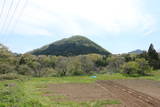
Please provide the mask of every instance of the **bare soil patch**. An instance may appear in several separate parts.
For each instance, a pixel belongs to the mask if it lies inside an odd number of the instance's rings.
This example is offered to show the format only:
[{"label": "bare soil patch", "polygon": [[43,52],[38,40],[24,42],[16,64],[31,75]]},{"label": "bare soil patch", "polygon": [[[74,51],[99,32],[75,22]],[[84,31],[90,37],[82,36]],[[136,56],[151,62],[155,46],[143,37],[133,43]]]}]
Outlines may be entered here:
[{"label": "bare soil patch", "polygon": [[137,80],[133,79],[135,80],[115,80],[113,81],[119,84],[123,85],[127,87],[135,90],[138,91],[145,93],[147,93],[149,95],[157,98],[160,99],[160,81],[149,80],[135,79]]},{"label": "bare soil patch", "polygon": [[[160,95],[159,82],[154,83],[153,81],[148,82],[148,80],[143,80],[140,82],[138,82],[142,80],[114,80],[112,81],[98,81],[95,83],[85,84],[87,83],[77,83],[57,84],[48,84],[50,85],[44,90],[48,92],[43,95],[48,96],[52,96],[61,95],[65,97],[63,98],[58,98],[56,99],[60,101],[63,100],[69,100],[81,102],[83,101],[87,101],[106,100],[118,100],[123,104],[113,105],[108,106],[111,107],[109,106],[116,107],[160,107],[160,101],[159,97]],[[138,87],[137,84],[142,85],[141,87]],[[149,89],[145,89],[145,87],[149,87],[151,88]],[[152,90],[149,90],[151,89],[152,87]]]},{"label": "bare soil patch", "polygon": [[55,95],[59,94],[60,95],[64,95],[67,99],[75,101],[87,101],[98,100],[113,99],[113,97],[112,97],[110,92],[107,92],[100,87],[96,85],[98,84],[93,83],[91,84],[75,83],[68,83],[66,84],[50,84],[47,89],[48,90],[48,94],[45,95]]},{"label": "bare soil patch", "polygon": [[[112,93],[114,93],[114,95],[115,99],[119,99],[125,106],[126,107],[160,107],[160,100],[158,98],[151,96],[146,93],[145,93],[138,91],[134,90],[136,89],[129,88],[124,85],[122,85],[113,81],[98,81],[97,83],[101,85],[103,87],[108,90]],[[117,81],[119,81],[118,79]],[[127,79],[126,81],[128,81]]]}]

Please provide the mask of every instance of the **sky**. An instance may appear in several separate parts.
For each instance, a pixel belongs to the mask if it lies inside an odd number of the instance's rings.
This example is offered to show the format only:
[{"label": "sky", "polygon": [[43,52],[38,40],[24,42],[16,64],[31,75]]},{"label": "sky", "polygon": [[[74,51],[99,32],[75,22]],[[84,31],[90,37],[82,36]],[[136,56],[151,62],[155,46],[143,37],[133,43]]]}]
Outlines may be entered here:
[{"label": "sky", "polygon": [[116,54],[119,53],[125,53],[137,49],[147,50],[151,42],[158,51],[160,48],[160,6],[159,8],[160,0],[0,0],[0,43],[8,46],[11,51],[19,53],[24,53],[61,39],[69,37],[75,35],[82,35],[87,37],[101,46],[112,53]]}]

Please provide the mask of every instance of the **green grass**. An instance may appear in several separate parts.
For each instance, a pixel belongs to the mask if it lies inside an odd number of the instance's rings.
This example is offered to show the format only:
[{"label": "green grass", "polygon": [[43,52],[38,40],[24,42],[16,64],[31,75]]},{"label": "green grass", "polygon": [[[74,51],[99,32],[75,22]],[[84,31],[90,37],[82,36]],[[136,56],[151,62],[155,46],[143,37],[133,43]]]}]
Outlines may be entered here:
[{"label": "green grass", "polygon": [[149,76],[133,77],[128,77],[121,74],[101,74],[97,75],[96,74],[97,78],[92,78],[89,76],[76,76],[60,77],[56,77],[36,78],[32,78],[29,80],[23,80],[25,81],[17,80],[12,80],[0,81],[0,107],[103,107],[104,105],[111,104],[118,104],[121,102],[117,101],[104,100],[94,101],[83,102],[67,101],[57,101],[53,99],[60,98],[64,99],[63,98],[66,96],[60,96],[62,95],[56,96],[43,96],[43,94],[48,93],[50,92],[41,91],[49,85],[47,84],[54,83],[58,84],[65,83],[90,83],[94,82],[98,80],[104,80],[123,79],[143,79],[160,80],[160,71],[155,71],[151,73],[153,75]]},{"label": "green grass", "polygon": [[93,78],[90,76],[72,76],[56,77],[52,77],[36,78],[32,78],[31,82],[32,81],[33,82],[48,83],[90,83],[94,82],[98,80],[105,80],[120,79],[128,79],[132,77],[127,77],[122,75],[118,73],[116,74],[100,74],[96,75],[97,77],[98,78]]},{"label": "green grass", "polygon": [[33,99],[28,96],[27,95],[24,90],[25,90],[23,82],[17,80],[13,81],[13,80],[11,81],[1,81],[0,86],[0,107],[33,107],[33,105],[37,105],[37,107],[41,107],[41,105],[38,100]]},{"label": "green grass", "polygon": [[56,107],[106,107],[106,105],[113,104],[120,104],[120,102],[115,100],[97,100],[99,101],[94,101],[80,102],[67,101],[63,102],[53,102],[53,105],[51,106]]}]

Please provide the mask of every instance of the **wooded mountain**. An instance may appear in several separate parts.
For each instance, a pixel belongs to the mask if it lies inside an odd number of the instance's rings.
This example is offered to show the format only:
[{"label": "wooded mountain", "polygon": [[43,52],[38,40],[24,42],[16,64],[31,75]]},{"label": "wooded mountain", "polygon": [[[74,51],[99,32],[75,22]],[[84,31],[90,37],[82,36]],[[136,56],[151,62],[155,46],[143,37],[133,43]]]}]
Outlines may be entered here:
[{"label": "wooded mountain", "polygon": [[73,37],[63,39],[50,44],[42,47],[38,49],[32,50],[34,51],[28,52],[34,55],[49,55],[66,56],[71,56],[87,54],[94,53],[105,55],[107,55],[111,53],[107,51],[103,48],[87,38],[82,36],[71,36]]}]

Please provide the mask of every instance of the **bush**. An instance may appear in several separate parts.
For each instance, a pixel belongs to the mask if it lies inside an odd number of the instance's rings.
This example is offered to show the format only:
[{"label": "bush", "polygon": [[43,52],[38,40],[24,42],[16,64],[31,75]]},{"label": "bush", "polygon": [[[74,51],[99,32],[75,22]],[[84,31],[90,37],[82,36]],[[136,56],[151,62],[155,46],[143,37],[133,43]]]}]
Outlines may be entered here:
[{"label": "bush", "polygon": [[0,80],[12,80],[17,79],[21,80],[25,79],[25,77],[14,73],[10,73],[6,74],[1,74],[0,76]]},{"label": "bush", "polygon": [[144,75],[152,70],[148,63],[145,59],[141,58],[142,59],[136,59],[135,61],[131,61],[124,64],[123,65],[121,68],[121,72],[128,75],[133,75],[131,76],[136,75]]},{"label": "bush", "polygon": [[131,61],[127,63],[125,63],[122,67],[122,73],[130,75],[136,74],[138,70],[138,65],[135,61]]},{"label": "bush", "polygon": [[112,57],[108,57],[107,60],[108,63],[107,68],[109,72],[115,73],[120,71],[121,64],[122,65],[123,65],[125,61],[125,59],[123,57],[119,56],[110,56]]},{"label": "bush", "polygon": [[57,76],[58,74],[56,70],[52,68],[43,68],[41,71],[41,77],[46,77]]},{"label": "bush", "polygon": [[33,73],[31,71],[33,70],[27,65],[19,65],[17,68],[17,70],[18,74],[25,75],[31,75]]},{"label": "bush", "polygon": [[100,58],[95,61],[96,66],[99,67],[104,67],[108,65],[107,58],[108,57],[104,56]]},{"label": "bush", "polygon": [[69,59],[67,65],[67,75],[83,75],[85,73],[82,69],[82,64],[79,57],[72,57],[70,58]]},{"label": "bush", "polygon": [[7,63],[0,63],[0,74],[13,73],[15,71],[15,67]]},{"label": "bush", "polygon": [[139,73],[137,74],[144,75],[149,72],[153,70],[152,69],[149,65],[148,60],[147,62],[144,58],[140,58],[135,60],[136,62],[137,64],[138,62],[139,68],[137,72]]},{"label": "bush", "polygon": [[0,92],[0,107],[45,107],[45,106],[41,104],[41,102],[37,99],[31,97],[26,94],[24,85],[23,85],[24,83],[20,81],[15,81],[17,82],[13,81],[15,82],[11,81],[13,82],[7,82],[2,85],[1,83]]},{"label": "bush", "polygon": [[81,65],[81,70],[86,74],[93,74],[91,72],[95,70],[95,66],[94,63],[89,57],[85,56],[80,56],[78,57]]},{"label": "bush", "polygon": [[57,75],[60,76],[66,76],[67,70],[67,68],[68,58],[64,57],[60,57],[56,62],[55,68],[57,72],[58,70]]}]

